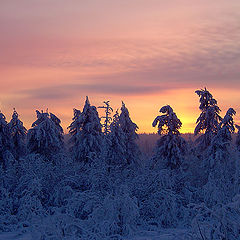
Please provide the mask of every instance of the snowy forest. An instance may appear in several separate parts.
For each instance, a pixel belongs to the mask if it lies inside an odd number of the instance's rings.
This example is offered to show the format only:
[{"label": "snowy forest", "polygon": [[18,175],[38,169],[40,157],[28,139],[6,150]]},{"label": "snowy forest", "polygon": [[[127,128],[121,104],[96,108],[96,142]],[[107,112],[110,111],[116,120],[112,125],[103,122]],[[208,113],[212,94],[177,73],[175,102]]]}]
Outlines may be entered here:
[{"label": "snowy forest", "polygon": [[[105,101],[101,107],[92,106],[87,96],[82,110],[74,109],[72,121],[68,126],[69,140],[64,142],[64,134],[60,119],[55,115],[47,111],[36,111],[36,120],[28,131],[19,117],[18,112],[14,109],[11,120],[7,122],[4,114],[0,111],[0,233],[15,232],[22,235],[29,234],[33,240],[74,240],[81,239],[102,240],[138,239],[134,237],[149,233],[180,229],[184,229],[184,239],[205,240],[236,240],[240,238],[240,127],[234,123],[235,110],[231,108],[222,116],[217,101],[206,88],[195,91],[199,101],[199,114],[194,132],[196,141],[184,139],[179,132],[183,124],[170,105],[160,106],[160,114],[153,120],[152,124],[159,136],[151,156],[144,154],[138,144],[138,126],[131,120],[128,109],[123,101],[120,110],[114,111],[109,101]],[[102,108],[105,113],[104,117],[99,117],[98,108]],[[238,131],[233,142],[232,135],[237,129]]]}]

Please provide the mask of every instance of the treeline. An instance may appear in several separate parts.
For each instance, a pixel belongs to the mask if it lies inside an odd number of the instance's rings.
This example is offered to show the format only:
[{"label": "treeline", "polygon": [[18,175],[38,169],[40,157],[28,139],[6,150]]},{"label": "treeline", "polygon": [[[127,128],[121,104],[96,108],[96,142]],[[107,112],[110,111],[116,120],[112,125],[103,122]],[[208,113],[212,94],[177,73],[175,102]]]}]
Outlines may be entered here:
[{"label": "treeline", "polygon": [[[146,155],[147,158],[151,157],[154,151],[156,143],[159,138],[159,134],[157,133],[139,133],[138,135],[137,144],[138,144],[142,154]],[[181,135],[186,141],[195,142],[195,140],[199,137],[191,133],[181,133]],[[236,133],[232,135],[233,139],[232,141],[235,141],[236,137]],[[69,136],[66,136],[66,140],[68,137]]]},{"label": "treeline", "polygon": [[155,118],[152,125],[158,128],[159,139],[157,141],[152,155],[142,154],[137,143],[137,126],[131,119],[127,108],[123,102],[120,111],[114,112],[107,100],[102,107],[105,111],[102,124],[96,107],[91,105],[87,96],[83,110],[74,109],[73,121],[68,128],[70,136],[68,145],[64,144],[64,136],[60,119],[52,113],[36,111],[37,119],[27,131],[19,117],[18,113],[14,110],[11,121],[7,122],[4,115],[0,112],[0,231],[4,232],[9,231],[30,232],[33,239],[122,239],[135,234],[139,231],[157,231],[163,228],[185,227],[189,230],[188,239],[239,239],[240,229],[239,161],[240,137],[239,130],[235,142],[231,141],[235,128],[240,129],[234,122],[233,118],[236,113],[233,108],[229,108],[224,117],[220,117],[220,109],[216,101],[207,89],[196,90],[200,100],[200,113],[195,130],[196,140],[183,138],[179,131],[182,124],[170,105],[163,106],[160,110],[160,115]]}]

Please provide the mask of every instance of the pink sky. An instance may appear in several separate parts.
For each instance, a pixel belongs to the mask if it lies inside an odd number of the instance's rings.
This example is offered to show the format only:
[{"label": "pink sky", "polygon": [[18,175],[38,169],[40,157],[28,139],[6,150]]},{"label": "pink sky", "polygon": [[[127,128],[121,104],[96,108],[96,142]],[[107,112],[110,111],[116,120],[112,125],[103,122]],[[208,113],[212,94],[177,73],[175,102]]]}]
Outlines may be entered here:
[{"label": "pink sky", "polygon": [[0,108],[9,120],[13,106],[16,108],[28,129],[35,118],[35,110],[48,109],[61,118],[65,130],[71,121],[73,108],[82,109],[85,96],[88,95],[92,104],[99,106],[105,100],[110,100],[115,109],[119,108],[123,99],[126,103],[132,118],[139,126],[139,132],[152,132],[157,130],[150,126],[162,105],[170,104],[183,123],[182,132],[193,131],[196,119],[199,115],[198,104],[199,99],[194,91],[205,86],[210,90],[218,101],[223,116],[228,107],[233,107],[237,111],[236,122],[240,123],[240,96],[239,92],[240,82],[240,0],[222,0],[202,1],[180,0],[165,1],[161,0],[124,0],[120,1],[106,0],[92,0],[86,1],[66,0],[2,0],[0,11],[0,70],[1,76],[0,99]]}]

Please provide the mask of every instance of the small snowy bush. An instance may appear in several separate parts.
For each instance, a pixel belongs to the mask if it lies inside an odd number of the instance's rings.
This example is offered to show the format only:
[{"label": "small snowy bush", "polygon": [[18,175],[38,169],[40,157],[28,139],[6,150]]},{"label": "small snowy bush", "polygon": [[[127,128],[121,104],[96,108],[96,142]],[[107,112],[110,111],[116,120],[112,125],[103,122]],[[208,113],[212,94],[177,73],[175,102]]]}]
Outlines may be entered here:
[{"label": "small snowy bush", "polygon": [[222,239],[231,240],[236,240],[240,239],[240,195],[236,195],[233,199],[233,201],[225,205],[221,205],[212,209],[207,208],[204,204],[195,207],[197,214],[193,220],[193,230],[197,239],[205,239],[224,240]]}]

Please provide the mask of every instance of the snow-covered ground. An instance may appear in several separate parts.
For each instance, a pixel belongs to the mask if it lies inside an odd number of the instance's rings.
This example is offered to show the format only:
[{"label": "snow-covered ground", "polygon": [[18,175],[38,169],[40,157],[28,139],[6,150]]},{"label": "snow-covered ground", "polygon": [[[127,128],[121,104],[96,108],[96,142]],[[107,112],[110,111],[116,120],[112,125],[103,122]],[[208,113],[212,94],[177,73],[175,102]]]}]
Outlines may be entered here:
[{"label": "snow-covered ground", "polygon": [[188,229],[168,229],[160,232],[143,232],[140,234],[134,237],[130,237],[125,240],[193,240],[193,238]]},{"label": "snow-covered ground", "polygon": [[[184,229],[169,229],[161,232],[142,232],[135,236],[132,236],[125,239],[127,240],[193,240],[192,236],[191,235],[188,230]],[[33,240],[30,234],[26,234],[10,233],[0,233],[0,240]]]},{"label": "snow-covered ground", "polygon": [[17,233],[0,233],[0,240],[32,240],[31,237],[31,235],[29,234],[23,234],[25,235],[21,234],[21,235]]}]

